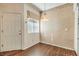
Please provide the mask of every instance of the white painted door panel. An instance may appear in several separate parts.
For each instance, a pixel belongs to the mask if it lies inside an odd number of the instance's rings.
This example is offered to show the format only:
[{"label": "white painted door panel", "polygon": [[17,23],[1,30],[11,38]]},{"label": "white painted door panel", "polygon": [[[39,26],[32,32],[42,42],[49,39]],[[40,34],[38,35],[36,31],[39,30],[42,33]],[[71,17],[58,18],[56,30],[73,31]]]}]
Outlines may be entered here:
[{"label": "white painted door panel", "polygon": [[21,15],[20,14],[12,13],[6,13],[4,14],[3,15],[3,20],[2,18],[3,22],[3,30],[1,44],[4,46],[0,49],[3,51],[5,51],[16,50],[21,49],[21,45],[22,47],[21,42],[22,44],[21,39]]}]

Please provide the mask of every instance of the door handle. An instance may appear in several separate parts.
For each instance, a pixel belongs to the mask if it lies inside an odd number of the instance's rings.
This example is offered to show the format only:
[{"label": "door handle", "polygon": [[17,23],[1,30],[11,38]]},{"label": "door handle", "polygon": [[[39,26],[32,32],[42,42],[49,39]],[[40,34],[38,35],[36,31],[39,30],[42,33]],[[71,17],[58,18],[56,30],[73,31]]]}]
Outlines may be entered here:
[{"label": "door handle", "polygon": [[23,33],[19,32],[19,36],[20,35]]}]

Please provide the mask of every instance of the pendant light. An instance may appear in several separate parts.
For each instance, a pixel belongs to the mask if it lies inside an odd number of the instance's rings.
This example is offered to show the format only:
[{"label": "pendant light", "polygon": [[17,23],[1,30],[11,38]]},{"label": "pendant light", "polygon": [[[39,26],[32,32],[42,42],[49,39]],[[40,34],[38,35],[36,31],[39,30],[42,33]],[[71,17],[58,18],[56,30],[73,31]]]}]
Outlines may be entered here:
[{"label": "pendant light", "polygon": [[30,11],[28,9],[27,14],[27,19],[31,19]]},{"label": "pendant light", "polygon": [[46,3],[44,3],[44,10],[41,15],[41,21],[48,21],[48,19],[46,11]]}]

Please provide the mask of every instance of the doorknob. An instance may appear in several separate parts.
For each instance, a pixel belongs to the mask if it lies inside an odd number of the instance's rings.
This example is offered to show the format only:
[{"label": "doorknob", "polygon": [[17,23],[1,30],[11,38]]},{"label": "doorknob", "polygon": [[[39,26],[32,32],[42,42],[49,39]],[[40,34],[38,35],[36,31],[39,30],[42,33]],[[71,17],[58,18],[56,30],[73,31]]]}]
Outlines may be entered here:
[{"label": "doorknob", "polygon": [[20,29],[19,31],[19,35],[23,34],[22,33]]},{"label": "doorknob", "polygon": [[19,36],[20,35],[23,33],[19,32]]}]

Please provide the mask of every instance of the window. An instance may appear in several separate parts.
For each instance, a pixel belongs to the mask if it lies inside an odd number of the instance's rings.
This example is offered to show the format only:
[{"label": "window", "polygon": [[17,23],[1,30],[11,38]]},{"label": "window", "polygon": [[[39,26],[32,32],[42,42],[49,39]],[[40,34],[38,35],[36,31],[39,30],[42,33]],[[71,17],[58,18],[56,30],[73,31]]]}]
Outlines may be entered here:
[{"label": "window", "polygon": [[28,33],[39,33],[39,21],[34,19],[28,19],[27,26],[28,24]]}]

